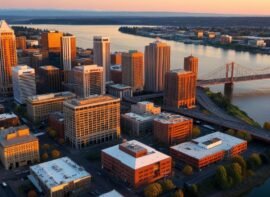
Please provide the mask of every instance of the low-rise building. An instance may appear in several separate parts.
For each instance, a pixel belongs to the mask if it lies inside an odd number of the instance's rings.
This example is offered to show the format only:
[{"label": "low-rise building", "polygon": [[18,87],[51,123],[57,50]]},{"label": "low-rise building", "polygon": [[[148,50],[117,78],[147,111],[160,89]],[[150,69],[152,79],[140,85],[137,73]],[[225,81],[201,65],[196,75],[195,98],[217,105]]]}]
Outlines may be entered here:
[{"label": "low-rise building", "polygon": [[133,96],[133,92],[131,87],[123,84],[113,84],[108,86],[108,93],[111,95],[121,99],[121,101],[123,97],[131,97]]},{"label": "low-rise building", "polygon": [[45,195],[50,197],[71,196],[78,196],[86,191],[89,187],[91,179],[91,175],[83,168],[67,157],[61,158],[46,162],[36,165],[30,167],[30,173],[29,178],[31,181],[40,192],[43,191]]},{"label": "low-rise building", "polygon": [[157,115],[161,113],[161,108],[158,106],[154,106],[154,103],[147,101],[141,101],[143,102],[139,102],[135,105],[132,105],[131,108],[131,112],[139,114],[143,114],[148,113],[148,114]]},{"label": "low-rise building", "polygon": [[102,150],[102,167],[105,171],[114,176],[136,188],[142,186],[149,184],[163,178],[167,177],[171,175],[172,163],[171,157],[160,152],[146,145],[135,140],[133,140]]},{"label": "low-rise building", "polygon": [[32,164],[38,162],[39,162],[40,158],[39,153],[39,143],[38,138],[30,134],[29,128],[26,126],[20,126],[18,127],[11,127],[7,129],[0,132],[0,158],[6,170],[7,169],[11,169],[26,165]]},{"label": "low-rise building", "polygon": [[191,139],[192,136],[193,120],[189,118],[180,115],[168,113],[162,113],[154,119],[153,129],[154,137],[157,141],[168,145],[177,144]]},{"label": "low-rise building", "polygon": [[179,160],[199,169],[207,166],[211,164],[224,159],[224,158],[231,157],[237,155],[241,153],[247,149],[247,141],[237,138],[220,132],[216,132],[211,134],[200,137],[189,142],[182,143],[178,145],[170,147],[170,151],[171,155],[175,160]]},{"label": "low-rise building", "polygon": [[68,100],[76,97],[76,95],[70,92],[60,92],[58,93],[54,93],[41,95],[31,96],[33,97],[28,97],[26,101],[27,107],[27,112],[28,116],[31,120],[31,121],[35,122],[47,120],[50,113],[57,111],[63,111],[63,101]]},{"label": "low-rise building", "polygon": [[20,124],[20,120],[19,120],[18,116],[13,113],[2,113],[4,114],[0,114],[0,128],[7,128],[15,126],[18,126]]},{"label": "low-rise building", "polygon": [[220,43],[223,44],[231,44],[232,42],[232,36],[226,35],[222,35],[220,38]]},{"label": "low-rise building", "polygon": [[265,47],[266,45],[265,41],[262,39],[252,39],[248,40],[248,45],[254,47]]}]

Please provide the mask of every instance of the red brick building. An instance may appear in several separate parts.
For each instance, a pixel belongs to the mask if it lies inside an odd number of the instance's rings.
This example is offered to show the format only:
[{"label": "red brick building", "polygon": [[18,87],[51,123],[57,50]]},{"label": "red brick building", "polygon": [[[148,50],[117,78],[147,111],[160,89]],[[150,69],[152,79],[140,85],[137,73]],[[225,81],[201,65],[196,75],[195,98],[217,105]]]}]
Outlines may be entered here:
[{"label": "red brick building", "polygon": [[5,114],[0,114],[0,128],[6,128],[18,126],[20,124],[20,120],[19,120],[18,116],[12,113],[8,114],[10,113],[3,113]]},{"label": "red brick building", "polygon": [[48,124],[50,128],[51,128],[57,132],[57,135],[59,139],[64,139],[64,117],[62,112],[58,111],[59,112],[54,112],[49,114],[48,120]]},{"label": "red brick building", "polygon": [[155,140],[156,140],[165,144],[170,145],[180,143],[191,139],[192,136],[193,120],[183,116],[175,114],[165,113],[161,113],[159,116],[154,119],[154,127],[153,131]]},{"label": "red brick building", "polygon": [[136,188],[143,186],[156,181],[163,178],[171,175],[171,171],[172,165],[171,157],[159,152],[154,149],[139,142],[135,140],[133,140],[102,150],[102,168],[112,175],[127,183]]},{"label": "red brick building", "polygon": [[211,134],[195,139],[189,142],[187,142],[174,146],[170,148],[170,152],[173,159],[184,162],[196,168],[200,169],[214,163],[224,159],[230,157],[237,155],[243,152],[247,149],[247,141],[237,138],[220,132],[216,132]]}]

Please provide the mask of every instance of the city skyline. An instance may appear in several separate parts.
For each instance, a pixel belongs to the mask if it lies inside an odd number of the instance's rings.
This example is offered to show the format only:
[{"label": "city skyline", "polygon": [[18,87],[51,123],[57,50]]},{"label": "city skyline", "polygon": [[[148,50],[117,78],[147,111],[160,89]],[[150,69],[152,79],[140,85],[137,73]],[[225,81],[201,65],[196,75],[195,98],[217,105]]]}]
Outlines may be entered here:
[{"label": "city skyline", "polygon": [[[201,1],[195,0],[191,0],[187,2],[182,2],[175,0],[169,0],[164,6],[164,2],[161,0],[148,0],[147,2],[142,0],[133,1],[117,0],[108,0],[105,2],[102,1],[90,2],[82,0],[79,0],[75,2],[70,0],[62,0],[56,1],[50,0],[46,1],[36,0],[38,1],[27,0],[23,1],[18,0],[6,1],[1,3],[1,8],[8,9],[51,9],[72,10],[107,11],[129,11],[133,12],[137,11],[172,12],[202,13],[217,14],[258,15],[270,15],[270,2],[266,0],[251,1],[239,0],[234,1],[230,0],[222,2],[218,1],[208,0]],[[241,7],[241,10],[238,8]]]}]

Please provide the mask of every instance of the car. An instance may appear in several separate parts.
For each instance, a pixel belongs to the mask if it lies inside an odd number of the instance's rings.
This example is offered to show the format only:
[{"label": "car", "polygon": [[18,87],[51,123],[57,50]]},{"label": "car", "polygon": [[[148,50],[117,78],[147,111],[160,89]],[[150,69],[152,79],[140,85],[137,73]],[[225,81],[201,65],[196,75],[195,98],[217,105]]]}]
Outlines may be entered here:
[{"label": "car", "polygon": [[2,182],[2,187],[7,187],[7,183],[6,182]]}]

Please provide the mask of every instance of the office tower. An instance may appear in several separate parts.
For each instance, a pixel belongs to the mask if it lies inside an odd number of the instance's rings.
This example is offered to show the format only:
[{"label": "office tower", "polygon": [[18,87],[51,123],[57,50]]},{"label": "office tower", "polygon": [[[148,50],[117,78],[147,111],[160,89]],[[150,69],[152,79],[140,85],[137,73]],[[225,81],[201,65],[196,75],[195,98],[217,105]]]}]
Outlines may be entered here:
[{"label": "office tower", "polygon": [[67,84],[68,80],[68,74],[72,69],[73,65],[74,67],[76,56],[76,37],[72,35],[64,35],[61,39],[61,61],[64,72],[64,80]]},{"label": "office tower", "polygon": [[171,157],[160,152],[140,142],[135,140],[131,140],[118,145],[113,146],[102,150],[101,155],[102,168],[111,175],[116,177],[136,188],[147,185],[158,180],[171,176],[172,166],[172,159]]},{"label": "office tower", "polygon": [[16,37],[16,48],[18,49],[25,50],[26,48],[26,37],[24,36],[18,36],[20,37]]},{"label": "office tower", "polygon": [[110,68],[110,73],[111,81],[112,81],[117,84],[122,84],[122,66],[120,65],[112,65]]},{"label": "office tower", "polygon": [[32,122],[37,122],[47,120],[50,113],[58,111],[62,112],[63,110],[63,102],[66,100],[71,99],[76,97],[76,95],[70,92],[60,92],[58,93],[54,93],[41,95],[31,96],[33,97],[28,97],[26,101],[27,109],[27,115]]},{"label": "office tower", "polygon": [[96,65],[101,66],[104,68],[104,85],[106,81],[110,81],[110,67],[111,63],[110,58],[110,41],[108,37],[95,36],[94,39],[94,48],[93,46],[94,52],[94,64],[98,64]]},{"label": "office tower", "polygon": [[152,43],[145,47],[145,89],[146,91],[155,92],[159,92],[164,90],[165,77],[165,73],[169,71],[170,71],[170,48],[167,44],[157,40],[156,42]]},{"label": "office tower", "polygon": [[45,65],[47,66],[43,66],[39,67],[38,71],[39,81],[38,91],[40,91],[40,93],[47,93],[60,92],[62,89],[62,74],[59,68],[49,65]]},{"label": "office tower", "polygon": [[11,127],[5,130],[2,130],[0,134],[0,158],[6,170],[7,169],[12,169],[20,167],[26,165],[28,165],[39,162],[40,158],[39,153],[39,143],[38,138],[30,134],[29,128],[27,126],[23,125],[24,126],[15,127]]},{"label": "office tower", "polygon": [[13,89],[13,93],[15,101],[21,104],[25,104],[27,97],[36,95],[36,88],[35,71],[33,68],[29,67],[26,65],[18,65],[20,66],[13,67],[12,72]]},{"label": "office tower", "polygon": [[16,65],[17,65],[16,41],[16,39],[13,31],[3,19],[1,22],[0,20],[0,71],[1,69],[0,76],[0,95],[3,96],[8,96],[12,95],[12,67]]},{"label": "office tower", "polygon": [[42,33],[41,40],[42,49],[45,50],[47,50],[49,52],[60,52],[61,50],[61,38],[63,35],[63,33],[56,31],[50,31]]},{"label": "office tower", "polygon": [[103,94],[105,93],[103,76],[103,68],[96,65],[89,65],[85,66],[80,66],[74,67],[73,72],[74,81],[75,87],[75,92],[79,97],[84,98],[88,97],[91,95],[99,94],[97,95]]},{"label": "office tower", "polygon": [[155,140],[158,142],[169,145],[176,144],[190,140],[192,136],[193,120],[189,118],[180,115],[162,112],[159,116],[154,119],[154,127],[153,131]]},{"label": "office tower", "polygon": [[132,87],[133,92],[139,92],[143,91],[144,85],[144,70],[143,57],[143,53],[135,51],[130,51],[127,53],[123,53],[122,56],[122,83],[126,85],[128,85]]},{"label": "office tower", "polygon": [[122,53],[120,52],[116,52],[112,54],[111,55],[111,65],[121,65],[122,63]]},{"label": "office tower", "polygon": [[92,144],[102,143],[110,140],[117,139],[120,135],[120,99],[105,95],[106,96],[93,96],[86,99],[75,99],[69,100],[64,102],[64,114],[65,136],[66,141],[73,147],[79,149]]},{"label": "office tower", "polygon": [[52,197],[77,196],[81,196],[85,193],[88,192],[91,181],[91,175],[81,166],[77,164],[68,157],[64,157],[56,159],[50,161],[41,163],[30,167],[30,174],[29,179],[33,184],[37,188],[42,189],[42,193],[47,197]]},{"label": "office tower", "polygon": [[43,55],[40,53],[33,53],[31,57],[31,62],[30,67],[34,68],[36,70],[43,65]]},{"label": "office tower", "polygon": [[198,58],[191,55],[192,56],[185,57],[184,60],[184,70],[193,72],[194,74],[195,72],[196,78],[197,80],[198,72],[198,68],[199,60]]},{"label": "office tower", "polygon": [[169,107],[177,107],[175,108],[184,107],[191,108],[195,106],[196,98],[196,74],[190,71],[178,70],[172,70],[174,71],[167,72],[165,78],[164,99],[164,104]]}]

